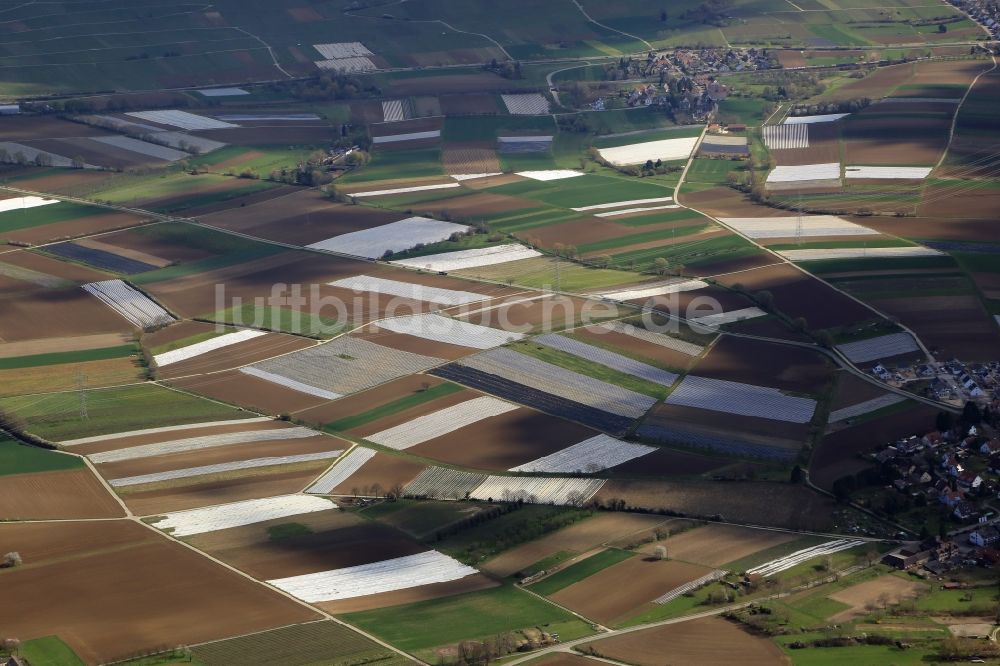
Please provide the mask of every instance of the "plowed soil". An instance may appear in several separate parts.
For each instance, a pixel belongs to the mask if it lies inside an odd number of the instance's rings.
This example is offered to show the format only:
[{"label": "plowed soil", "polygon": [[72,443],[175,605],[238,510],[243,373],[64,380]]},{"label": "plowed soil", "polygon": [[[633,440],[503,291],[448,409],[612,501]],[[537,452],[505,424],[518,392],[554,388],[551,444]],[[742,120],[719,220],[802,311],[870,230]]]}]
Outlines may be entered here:
[{"label": "plowed soil", "polygon": [[804,349],[749,339],[724,336],[697,365],[693,372],[699,376],[774,387],[783,390],[815,394],[820,392],[831,380],[831,366],[823,355]]},{"label": "plowed soil", "polygon": [[124,516],[124,512],[112,495],[100,482],[89,469],[72,470],[3,476],[0,482],[0,520],[111,518]]},{"label": "plowed soil", "polygon": [[658,545],[666,546],[668,556],[672,559],[718,567],[798,538],[795,533],[754,529],[732,525],[709,524],[702,527],[689,530],[660,542],[645,545],[640,552],[651,556]]}]

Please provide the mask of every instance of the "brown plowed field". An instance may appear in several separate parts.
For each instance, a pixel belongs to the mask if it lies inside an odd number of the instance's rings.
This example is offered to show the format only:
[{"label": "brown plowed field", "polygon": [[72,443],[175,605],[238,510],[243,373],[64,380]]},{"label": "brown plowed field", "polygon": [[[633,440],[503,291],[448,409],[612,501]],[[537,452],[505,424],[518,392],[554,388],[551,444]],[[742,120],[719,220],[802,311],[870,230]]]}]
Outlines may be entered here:
[{"label": "brown plowed field", "polygon": [[947,145],[950,119],[945,117],[911,118],[907,117],[880,116],[869,118],[860,117],[845,123],[842,134],[845,145],[844,158],[845,164],[858,165],[892,165],[897,164],[934,165]]},{"label": "brown plowed field", "polygon": [[453,581],[431,584],[392,592],[388,592],[338,601],[319,603],[315,605],[327,612],[336,614],[367,610],[411,603],[468,593],[495,587],[501,584],[486,576],[475,574]]},{"label": "brown plowed field", "polygon": [[97,349],[128,344],[132,341],[131,335],[118,333],[83,336],[48,338],[12,343],[0,344],[0,358],[6,358],[31,355]]},{"label": "brown plowed field", "polygon": [[718,457],[706,456],[668,448],[663,448],[615,467],[611,470],[615,476],[639,478],[652,476],[661,477],[681,477],[702,475],[730,464],[727,460]]},{"label": "brown plowed field", "polygon": [[897,604],[905,600],[913,599],[928,589],[928,585],[891,575],[884,575],[872,580],[857,584],[835,592],[828,596],[832,600],[846,604],[851,607],[830,617],[830,621],[838,623],[848,621],[856,617],[866,615],[870,612],[865,608],[874,605],[880,605],[884,607],[886,599],[889,604]]},{"label": "brown plowed field", "polygon": [[74,263],[23,250],[0,254],[0,260],[6,263],[42,273],[58,278],[75,282],[84,283],[108,279],[110,274]]},{"label": "brown plowed field", "polygon": [[881,299],[871,301],[873,305],[890,316],[897,317],[903,324],[912,329],[928,348],[935,350],[945,358],[958,357],[967,361],[989,361],[1000,358],[1000,334],[995,320],[985,309],[976,295],[952,295],[948,296],[918,296],[911,298]]},{"label": "brown plowed field", "polygon": [[[944,187],[928,187],[925,191],[925,201],[920,204],[919,211],[921,215],[945,218],[960,217],[988,217],[996,212],[1000,206],[1000,193],[990,187],[973,187],[967,180],[960,180]],[[948,220],[942,220],[946,225]],[[982,240],[982,236],[975,240]]]},{"label": "brown plowed field", "polygon": [[698,277],[710,277],[714,278],[747,272],[754,269],[776,265],[780,261],[773,256],[762,251],[758,253],[747,256],[733,258],[723,257],[715,261],[709,261],[685,268],[685,273]]},{"label": "brown plowed field", "polygon": [[339,138],[339,132],[331,126],[313,125],[300,125],[274,124],[266,127],[261,126],[206,130],[192,133],[197,135],[230,144],[241,145],[280,144],[291,145],[310,145],[318,147],[332,142]]},{"label": "brown plowed field", "polygon": [[572,653],[556,652],[548,655],[539,660],[534,662],[536,666],[597,666],[598,661],[579,655]]},{"label": "brown plowed field", "polygon": [[873,99],[878,99],[890,95],[898,86],[908,82],[914,74],[914,65],[909,63],[885,67],[880,67],[874,70],[864,78],[849,83],[825,94],[820,98],[824,101],[845,101],[865,97]]},{"label": "brown plowed field", "polygon": [[600,218],[585,217],[574,220],[528,229],[518,233],[519,236],[530,240],[535,244],[547,247],[552,247],[557,243],[563,244],[582,245],[590,243],[619,238],[636,232],[633,228]]},{"label": "brown plowed field", "polygon": [[[846,218],[853,222],[866,225],[883,233],[902,237],[941,240],[953,240],[980,241],[985,238],[989,238],[995,227],[995,221],[987,218],[950,217],[945,219],[941,217],[926,217],[900,218],[877,216],[859,218]],[[960,207],[956,206],[954,199],[949,199],[946,206],[940,205],[949,209],[941,214],[956,215],[961,213]],[[964,193],[963,206],[968,200],[968,193]]]},{"label": "brown plowed field", "polygon": [[132,328],[130,323],[96,298],[76,287],[25,294],[0,294],[0,310],[5,314],[0,321],[0,341],[6,342],[65,336],[131,332]]},{"label": "brown plowed field", "polygon": [[43,137],[50,139],[73,137],[98,136],[111,136],[112,132],[80,123],[73,122],[50,116],[25,116],[6,116],[0,130],[0,140],[16,142]]},{"label": "brown plowed field", "polygon": [[799,449],[805,441],[808,433],[808,425],[754,417],[730,414],[719,411],[665,404],[655,406],[645,422],[652,425],[660,424],[668,426],[673,425],[686,426],[683,429],[724,436],[738,432],[740,439],[773,447]]},{"label": "brown plowed field", "polygon": [[[423,390],[435,387],[446,382],[442,379],[427,375],[408,375],[362,392],[343,397],[334,401],[327,401],[323,404],[297,411],[295,417],[306,423],[316,425],[332,422],[377,408],[399,399],[407,397]],[[390,427],[426,412],[427,404],[375,421],[379,424],[391,424],[384,427]],[[457,400],[469,399],[479,394],[470,391],[459,391]],[[348,432],[355,433],[364,432],[361,426]],[[430,403],[432,405],[444,404],[441,398]],[[403,420],[393,421],[397,418]]]},{"label": "brown plowed field", "polygon": [[693,372],[699,376],[774,387],[782,390],[815,394],[821,392],[831,380],[831,365],[824,355],[804,349],[749,339],[726,336],[718,341],[704,358],[698,362]]},{"label": "brown plowed field", "polygon": [[380,486],[383,492],[399,485],[405,486],[427,467],[423,464],[397,456],[377,452],[376,455],[363,465],[360,469],[334,489],[330,494],[335,495],[370,495],[374,484]]},{"label": "brown plowed field", "polygon": [[[654,248],[665,248],[676,245],[685,245],[690,243],[707,241],[714,238],[732,235],[729,231],[719,227],[707,226],[696,232],[677,238],[667,238],[665,233],[664,238],[645,242],[626,245],[615,248],[614,252],[616,255]],[[596,250],[583,253],[582,258],[588,259],[607,254],[607,250]],[[658,230],[658,225],[649,231]]]},{"label": "brown plowed field", "polygon": [[708,617],[676,624],[662,626],[610,638],[586,644],[583,648],[592,647],[606,657],[638,666],[688,666],[695,663],[701,666],[729,666],[736,659],[741,666],[790,666],[792,662],[775,643],[766,638],[753,636],[737,625],[719,617]]},{"label": "brown plowed field", "polygon": [[811,123],[808,130],[809,134],[809,148],[801,148],[772,150],[771,154],[778,165],[799,165],[838,162],[840,161],[840,148],[839,144],[840,122]]},{"label": "brown plowed field", "polygon": [[750,307],[754,304],[746,297],[736,292],[716,286],[711,285],[700,289],[681,292],[648,298],[633,299],[627,302],[646,307],[654,308],[658,311],[691,318],[713,314],[721,311],[728,312]]},{"label": "brown plowed field", "polygon": [[446,173],[453,174],[467,174],[492,173],[500,171],[500,163],[495,151],[495,144],[489,140],[484,142],[453,142],[447,143],[443,146],[442,159]]},{"label": "brown plowed field", "polygon": [[169,236],[156,233],[158,229],[182,228],[178,224],[166,223],[156,225],[144,230],[131,229],[102,236],[101,241],[129,250],[144,253],[158,257],[170,263],[186,263],[208,258],[216,255],[212,252],[208,251],[193,244],[178,242]]},{"label": "brown plowed field", "polygon": [[479,566],[485,572],[500,577],[511,576],[537,562],[562,551],[583,553],[606,543],[617,541],[638,541],[651,535],[658,528],[667,528],[677,520],[654,515],[618,512],[600,513],[550,534],[507,550]]},{"label": "brown plowed field", "polygon": [[[409,207],[416,214],[435,214],[442,218],[441,213],[453,216],[455,220],[469,220],[474,221],[493,213],[526,209],[538,206],[533,202],[520,198],[486,192],[479,192],[462,196],[437,199],[416,203]],[[481,179],[485,181],[492,180],[492,177]],[[471,181],[462,181],[464,185]]]},{"label": "brown plowed field", "polygon": [[[166,645],[193,644],[317,619],[316,613],[222,567],[183,546],[169,541],[137,523],[88,523],[89,531],[81,534],[81,525],[68,524],[28,525],[0,525],[0,541],[16,545],[22,538],[29,540],[28,552],[50,554],[46,562],[0,572],[6,602],[0,610],[0,622],[10,634],[27,640],[57,633],[88,664],[105,663]],[[109,538],[118,545],[107,549]],[[66,543],[73,543],[72,551],[65,551]],[[50,590],[50,594],[39,594],[40,589]]]},{"label": "brown plowed field", "polygon": [[842,476],[855,473],[870,464],[859,459],[859,455],[871,452],[901,438],[916,434],[923,434],[933,429],[937,410],[928,406],[916,405],[904,411],[892,413],[828,435],[824,438],[813,454],[810,465],[810,479],[823,489],[830,489],[835,481]]},{"label": "brown plowed field", "polygon": [[810,338],[792,329],[782,321],[773,316],[767,316],[740,321],[726,326],[727,331],[771,338],[801,342],[811,342]]},{"label": "brown plowed field", "polygon": [[130,510],[137,515],[156,515],[176,511],[300,492],[319,476],[328,465],[330,461],[321,461],[306,468],[260,476],[251,473],[245,476],[172,488],[127,493],[122,496]]},{"label": "brown plowed field", "polygon": [[26,140],[22,144],[73,159],[80,158],[84,163],[112,169],[118,169],[122,170],[139,166],[163,166],[167,164],[167,160],[145,155],[141,153],[84,138],[41,139],[37,138]]},{"label": "brown plowed field", "polygon": [[143,222],[143,218],[125,212],[109,212],[104,214],[100,214],[11,231],[4,232],[2,237],[7,240],[36,244],[130,227],[135,226]]},{"label": "brown plowed field", "polygon": [[687,369],[694,361],[694,357],[672,349],[621,333],[608,330],[598,326],[580,328],[572,331],[572,335],[585,342],[612,347],[625,351],[631,356],[636,356],[654,361],[654,364],[664,365],[674,369]]},{"label": "brown plowed field", "polygon": [[315,341],[297,336],[275,333],[265,335],[232,345],[157,369],[157,377],[162,378],[178,377],[188,375],[212,373],[247,365],[269,358],[297,351],[315,345]]},{"label": "brown plowed field", "polygon": [[866,307],[788,264],[781,264],[719,277],[718,281],[726,286],[741,285],[749,292],[768,291],[774,296],[774,307],[792,318],[802,317],[806,319],[809,328],[816,330],[830,328],[873,319],[878,316]]},{"label": "brown plowed field", "polygon": [[296,244],[306,245],[339,235],[383,225],[404,218],[403,214],[374,208],[336,203],[316,191],[308,190],[293,193],[249,206],[230,209],[203,216],[200,220],[205,224],[262,238]]},{"label": "brown plowed field", "polygon": [[552,453],[594,436],[599,433],[583,426],[525,408],[521,408],[498,416],[489,418],[411,448],[408,452],[455,465],[474,469],[502,471]]},{"label": "brown plowed field", "polygon": [[142,344],[145,349],[152,349],[194,336],[215,331],[217,325],[197,321],[190,320],[176,322],[153,332],[142,334]]},{"label": "brown plowed field", "polygon": [[[56,172],[43,171],[44,175],[35,175],[18,181],[17,186],[25,190],[43,192],[71,194],[82,188],[89,190],[114,176],[112,174],[90,170],[60,170]],[[36,174],[38,170],[26,167],[7,167],[1,172],[6,176]]]},{"label": "brown plowed field", "polygon": [[588,321],[599,321],[620,316],[618,307],[609,303],[559,295],[544,298],[476,311],[475,304],[468,306],[473,309],[465,317],[452,310],[452,315],[471,323],[498,328],[508,331],[527,333],[540,330],[555,331],[573,327],[583,323],[583,315],[588,315]]},{"label": "brown plowed field", "polygon": [[158,268],[162,268],[169,265],[172,261],[142,251],[116,245],[94,238],[87,238],[76,241],[75,245],[88,248],[102,251],[148,264]]},{"label": "brown plowed field", "polygon": [[439,130],[443,127],[444,117],[435,117],[433,118],[420,118],[395,122],[372,123],[369,128],[372,137],[390,136]]},{"label": "brown plowed field", "polygon": [[819,530],[828,529],[832,523],[831,519],[835,504],[833,500],[800,486],[792,486],[786,483],[750,482],[730,482],[708,483],[701,481],[670,481],[610,479],[594,497],[600,501],[624,499],[629,506],[655,509],[666,508],[696,516],[721,515],[726,520],[773,526]]},{"label": "brown plowed field", "polygon": [[489,93],[469,93],[467,94],[457,94],[441,95],[440,100],[442,111],[445,115],[471,115],[496,114],[498,110],[496,95]]},{"label": "brown plowed field", "polygon": [[71,470],[2,476],[0,483],[0,520],[112,518],[124,516],[124,512],[112,495],[88,469]]},{"label": "brown plowed field", "polygon": [[221,200],[211,203],[192,207],[184,210],[184,216],[191,218],[196,218],[216,212],[249,205],[281,197],[298,189],[292,186],[279,185]]},{"label": "brown plowed field", "polygon": [[326,399],[300,392],[236,371],[229,371],[205,377],[192,377],[169,381],[170,385],[221,401],[242,406],[259,412],[274,415],[293,413],[328,403]]},{"label": "brown plowed field", "polygon": [[654,561],[637,555],[594,574],[551,595],[552,600],[604,625],[613,625],[652,607],[653,599],[690,581],[698,578],[710,572],[711,568],[678,561]]},{"label": "brown plowed field", "polygon": [[[347,442],[318,434],[314,437],[287,440],[244,443],[237,445],[216,447],[183,453],[179,453],[96,465],[98,472],[107,479],[114,479],[173,470],[266,457],[283,456],[343,450],[347,450],[351,445]],[[166,482],[172,485],[191,483],[190,479]],[[327,461],[327,465],[332,464],[332,458]]]},{"label": "brown plowed field", "polygon": [[657,545],[665,546],[670,559],[690,562],[712,567],[719,567],[759,552],[788,542],[798,538],[796,534],[790,532],[755,529],[733,525],[710,524],[689,530],[660,542],[645,545],[640,552],[652,556]]},{"label": "brown plowed field", "polygon": [[444,102],[453,93],[462,93],[464,97],[468,97],[470,92],[497,92],[510,89],[510,82],[502,77],[486,72],[481,73],[454,75],[433,75],[393,80],[390,84],[390,92],[395,95],[416,95],[437,94],[447,96],[441,100],[446,114],[455,114],[455,110],[449,110],[449,105]]},{"label": "brown plowed field", "polygon": [[[279,519],[195,536],[189,541],[192,545],[261,580],[282,578],[360,565],[424,552],[429,549],[422,544],[406,537],[393,528],[333,510]],[[268,528],[293,523],[307,527],[312,533],[273,539],[269,537]]]},{"label": "brown plowed field", "polygon": [[370,325],[363,332],[351,334],[353,337],[370,341],[390,348],[443,359],[454,360],[478,352],[477,349],[444,343],[415,336],[381,329],[376,325]]},{"label": "brown plowed field", "polygon": [[830,411],[864,402],[886,394],[887,392],[876,385],[863,380],[852,373],[842,370],[837,370],[835,374],[837,383],[830,405]]}]

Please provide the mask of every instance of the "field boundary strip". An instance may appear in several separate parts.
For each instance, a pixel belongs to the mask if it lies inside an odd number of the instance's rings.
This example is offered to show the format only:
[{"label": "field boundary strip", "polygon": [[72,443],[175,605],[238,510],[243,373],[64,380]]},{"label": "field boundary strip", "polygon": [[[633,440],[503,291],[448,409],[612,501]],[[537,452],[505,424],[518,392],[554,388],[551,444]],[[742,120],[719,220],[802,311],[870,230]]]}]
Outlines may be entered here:
[{"label": "field boundary strip", "polygon": [[66,440],[58,442],[61,446],[72,446],[119,439],[155,434],[213,427],[222,427],[234,425],[269,422],[273,420],[269,417],[253,417],[244,419],[236,419],[194,423],[137,430]]},{"label": "field boundary strip", "polygon": [[314,453],[268,457],[173,470],[108,480],[111,486],[118,488],[172,480],[189,478],[227,472],[332,459],[340,456],[344,451],[338,450]]},{"label": "field boundary strip", "polygon": [[227,433],[160,442],[112,450],[88,455],[91,461],[97,464],[125,461],[164,455],[266,441],[281,441],[321,436],[321,433],[305,427],[295,426],[295,427]]},{"label": "field boundary strip", "polygon": [[332,502],[325,498],[296,494],[254,499],[202,508],[166,513],[149,523],[154,527],[176,537],[189,536],[253,524],[286,517],[330,510],[338,507]]},{"label": "field boundary strip", "polygon": [[832,423],[856,417],[906,401],[906,397],[893,393],[888,394],[846,407],[831,411],[828,418],[828,422]]}]

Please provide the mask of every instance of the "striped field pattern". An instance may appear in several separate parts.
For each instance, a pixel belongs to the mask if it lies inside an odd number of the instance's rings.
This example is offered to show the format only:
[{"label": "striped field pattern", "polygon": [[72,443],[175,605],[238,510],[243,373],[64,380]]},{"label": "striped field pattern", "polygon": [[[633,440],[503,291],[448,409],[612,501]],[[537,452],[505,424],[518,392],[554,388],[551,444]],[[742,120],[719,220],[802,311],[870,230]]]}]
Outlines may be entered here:
[{"label": "striped field pattern", "polygon": [[501,96],[504,104],[510,113],[516,115],[539,115],[549,113],[550,108],[548,100],[544,96],[539,93],[526,93],[522,94],[502,94]]},{"label": "striped field pattern", "polygon": [[816,248],[779,251],[780,255],[791,261],[809,261],[831,259],[876,258],[888,259],[897,258],[940,256],[942,253],[934,249],[922,246],[900,246],[902,247],[850,248]]},{"label": "striped field pattern", "polygon": [[262,362],[251,368],[334,394],[345,395],[361,391],[402,376],[422,372],[442,363],[441,359],[416,354],[386,347],[361,339],[345,336],[323,344]]},{"label": "striped field pattern", "polygon": [[158,367],[162,367],[198,356],[232,345],[265,335],[265,331],[247,329],[238,331],[219,336],[197,343],[155,355],[153,359]]},{"label": "striped field pattern", "polygon": [[773,183],[789,183],[815,181],[825,181],[840,180],[840,163],[834,162],[792,166],[777,166],[769,173],[766,182],[769,185]]},{"label": "striped field pattern", "polygon": [[291,427],[278,429],[258,430],[210,435],[148,444],[92,454],[88,457],[96,464],[116,462],[191,451],[265,441],[280,441],[320,436],[319,432],[303,427]]},{"label": "striped field pattern", "polygon": [[785,395],[779,389],[729,381],[688,375],[666,400],[666,404],[710,410],[724,413],[797,423],[809,423],[817,406],[814,399]]},{"label": "striped field pattern", "polygon": [[799,236],[805,237],[879,235],[876,231],[832,215],[804,215],[796,216],[737,218],[718,218],[725,224],[750,238],[757,239],[766,239]]},{"label": "striped field pattern", "polygon": [[210,475],[235,471],[332,459],[338,457],[342,452],[341,450],[285,456],[277,456],[209,465],[114,479],[108,482],[114,487],[126,487],[179,479]]},{"label": "striped field pattern", "polygon": [[240,369],[241,373],[276,384],[295,391],[322,398],[329,400],[334,400],[342,396],[342,394],[330,391],[313,386],[276,373],[266,371],[256,367],[245,367]]},{"label": "striped field pattern", "polygon": [[366,463],[374,457],[376,452],[371,449],[356,447],[328,471],[313,483],[305,492],[312,494],[328,494],[359,470]]},{"label": "striped field pattern", "polygon": [[554,453],[510,469],[513,472],[580,473],[592,473],[616,466],[656,451],[655,447],[630,443],[602,434],[577,443]]},{"label": "striped field pattern", "polygon": [[707,584],[720,579],[726,575],[726,571],[722,570],[715,570],[703,576],[679,586],[668,592],[653,600],[653,603],[660,605],[665,604],[681,596],[687,592],[695,590]]},{"label": "striped field pattern", "polygon": [[626,335],[692,356],[697,356],[705,350],[703,346],[677,339],[665,334],[660,334],[619,321],[598,324],[602,328]]},{"label": "striped field pattern", "polygon": [[584,504],[597,493],[607,480],[603,479],[573,478],[540,478],[491,475],[471,493],[472,499],[502,501],[522,501],[535,504],[571,505],[578,506]]},{"label": "striped field pattern", "polygon": [[463,499],[486,480],[487,475],[461,471],[441,467],[431,466],[422,472],[405,487],[404,494],[409,497],[424,497],[438,499]]},{"label": "striped field pattern", "polygon": [[83,289],[97,298],[113,309],[135,326],[139,328],[144,328],[171,323],[176,320],[158,304],[141,292],[119,279],[113,279],[81,285]]},{"label": "striped field pattern", "polygon": [[360,275],[329,283],[329,286],[353,290],[359,292],[366,292],[400,297],[418,301],[430,302],[445,305],[458,305],[488,300],[488,296],[472,292],[445,289],[389,279]]},{"label": "striped field pattern", "polygon": [[392,223],[337,236],[308,245],[309,249],[317,249],[374,259],[380,258],[388,252],[400,252],[411,248],[420,243],[430,244],[446,240],[455,233],[464,233],[470,227],[421,217],[410,217]]},{"label": "striped field pattern", "polygon": [[203,508],[165,514],[162,518],[152,523],[154,527],[167,532],[176,537],[194,535],[257,523],[275,519],[333,509],[337,506],[326,499],[304,495],[285,495],[260,499],[255,499]]},{"label": "striped field pattern", "polygon": [[907,399],[903,396],[892,393],[887,394],[859,403],[830,412],[828,422],[832,423],[852,418],[903,402]]},{"label": "striped field pattern", "polygon": [[270,584],[307,603],[317,603],[348,599],[457,580],[479,572],[438,551],[431,551],[366,564],[266,581]]},{"label": "striped field pattern", "polygon": [[861,363],[919,351],[919,347],[912,335],[904,331],[868,339],[837,345],[837,349],[843,353],[849,360],[855,363]]},{"label": "striped field pattern", "polygon": [[507,348],[499,348],[459,360],[456,364],[496,376],[606,412],[631,418],[639,418],[656,402],[655,398],[604,382],[516,352]]},{"label": "striped field pattern", "polygon": [[749,307],[735,310],[692,318],[688,321],[701,325],[701,326],[714,328],[726,324],[767,315],[766,312],[756,307]]},{"label": "striped field pattern", "polygon": [[382,102],[383,116],[385,122],[396,122],[405,120],[403,105],[401,100],[386,100]]},{"label": "striped field pattern", "polygon": [[524,334],[474,324],[435,314],[423,314],[400,317],[378,321],[377,326],[381,329],[444,343],[481,350],[497,347],[523,338]]},{"label": "striped field pattern", "polygon": [[621,301],[650,298],[658,296],[700,289],[709,286],[706,282],[699,280],[687,280],[680,278],[676,278],[645,286],[639,285],[629,289],[599,293],[602,298]]},{"label": "striped field pattern", "polygon": [[225,420],[209,422],[204,422],[138,430],[59,441],[60,446],[72,446],[147,435],[213,427],[222,427],[240,424],[247,424],[268,422],[273,419],[267,417],[252,417],[254,418]]},{"label": "striped field pattern", "polygon": [[809,148],[809,134],[808,125],[802,124],[800,125],[769,125],[762,128],[763,139],[766,146],[772,150]]},{"label": "striped field pattern", "polygon": [[368,441],[397,450],[403,450],[436,438],[486,419],[516,410],[520,406],[489,396],[482,396],[421,416],[402,424],[365,437]]},{"label": "striped field pattern", "polygon": [[186,130],[198,130],[223,129],[239,127],[238,125],[195,114],[180,110],[155,110],[147,111],[127,112],[125,115],[156,123],[180,128]]},{"label": "striped field pattern", "polygon": [[748,570],[746,574],[758,574],[766,577],[789,569],[797,565],[814,558],[831,554],[859,546],[864,545],[865,541],[859,540],[840,539],[797,551],[791,554],[771,561]]},{"label": "striped field pattern", "polygon": [[664,386],[671,386],[678,378],[677,374],[646,364],[623,355],[558,334],[546,334],[533,339],[533,341],[546,346],[641,379]]}]

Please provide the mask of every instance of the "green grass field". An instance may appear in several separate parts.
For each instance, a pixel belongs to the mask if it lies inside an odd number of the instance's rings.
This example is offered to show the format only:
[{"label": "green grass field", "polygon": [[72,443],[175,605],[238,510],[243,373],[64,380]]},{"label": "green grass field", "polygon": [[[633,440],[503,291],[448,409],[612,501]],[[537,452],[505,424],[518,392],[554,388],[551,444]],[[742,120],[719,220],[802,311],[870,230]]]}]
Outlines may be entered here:
[{"label": "green grass field", "polygon": [[0,370],[5,370],[94,361],[128,357],[136,353],[136,347],[131,344],[112,347],[68,352],[58,352],[10,358],[0,358]]},{"label": "green grass field", "polygon": [[408,150],[377,150],[372,153],[371,160],[365,168],[350,172],[337,181],[346,184],[388,180],[400,180],[442,175],[444,171],[439,148]]},{"label": "green grass field", "polygon": [[531,180],[503,185],[489,190],[495,193],[534,199],[550,205],[562,208],[574,208],[614,202],[653,198],[672,197],[672,190],[647,179],[627,178],[614,175],[607,169],[601,174],[589,174],[580,177],[551,181],[537,181]]},{"label": "green grass field", "polygon": [[213,330],[204,332],[167,343],[149,349],[149,353],[153,355],[157,355],[202,342],[234,331],[228,327],[223,330]]},{"label": "green grass field", "polygon": [[349,430],[376,420],[462,390],[461,386],[446,382],[395,400],[384,405],[323,425],[323,429],[332,432]]},{"label": "green grass field", "polygon": [[[39,396],[20,396],[0,399],[0,408],[24,420],[29,431],[41,437],[54,441],[147,428],[248,417],[253,415],[231,407],[150,384],[83,391],[86,400],[83,404],[80,392],[48,394]],[[84,403],[88,415],[80,415]]]},{"label": "green grass field", "polygon": [[315,149],[311,146],[301,147],[278,147],[271,145],[242,145],[238,146],[230,145],[210,153],[189,159],[190,165],[222,173],[239,173],[250,171],[266,178],[273,170],[292,169],[305,162]]},{"label": "green grass field", "polygon": [[56,471],[81,468],[85,465],[80,458],[20,443],[0,433],[0,476],[17,474]]},{"label": "green grass field", "polygon": [[18,209],[10,210],[0,213],[0,234],[35,227],[104,214],[108,213],[106,209],[74,203],[61,202],[54,204],[46,205],[25,209]]},{"label": "green grass field", "polygon": [[590,627],[567,612],[512,586],[502,586],[492,589],[451,597],[343,615],[342,619],[407,651],[415,652],[464,640],[478,639],[536,626],[560,633],[563,641],[590,634]]},{"label": "green grass field", "polygon": [[84,662],[78,657],[72,649],[56,636],[52,635],[23,642],[20,648],[20,654],[33,666],[84,666]]},{"label": "green grass field", "polygon": [[609,548],[561,570],[530,586],[531,590],[544,596],[548,596],[601,571],[613,565],[635,556],[632,552],[617,549]]}]

